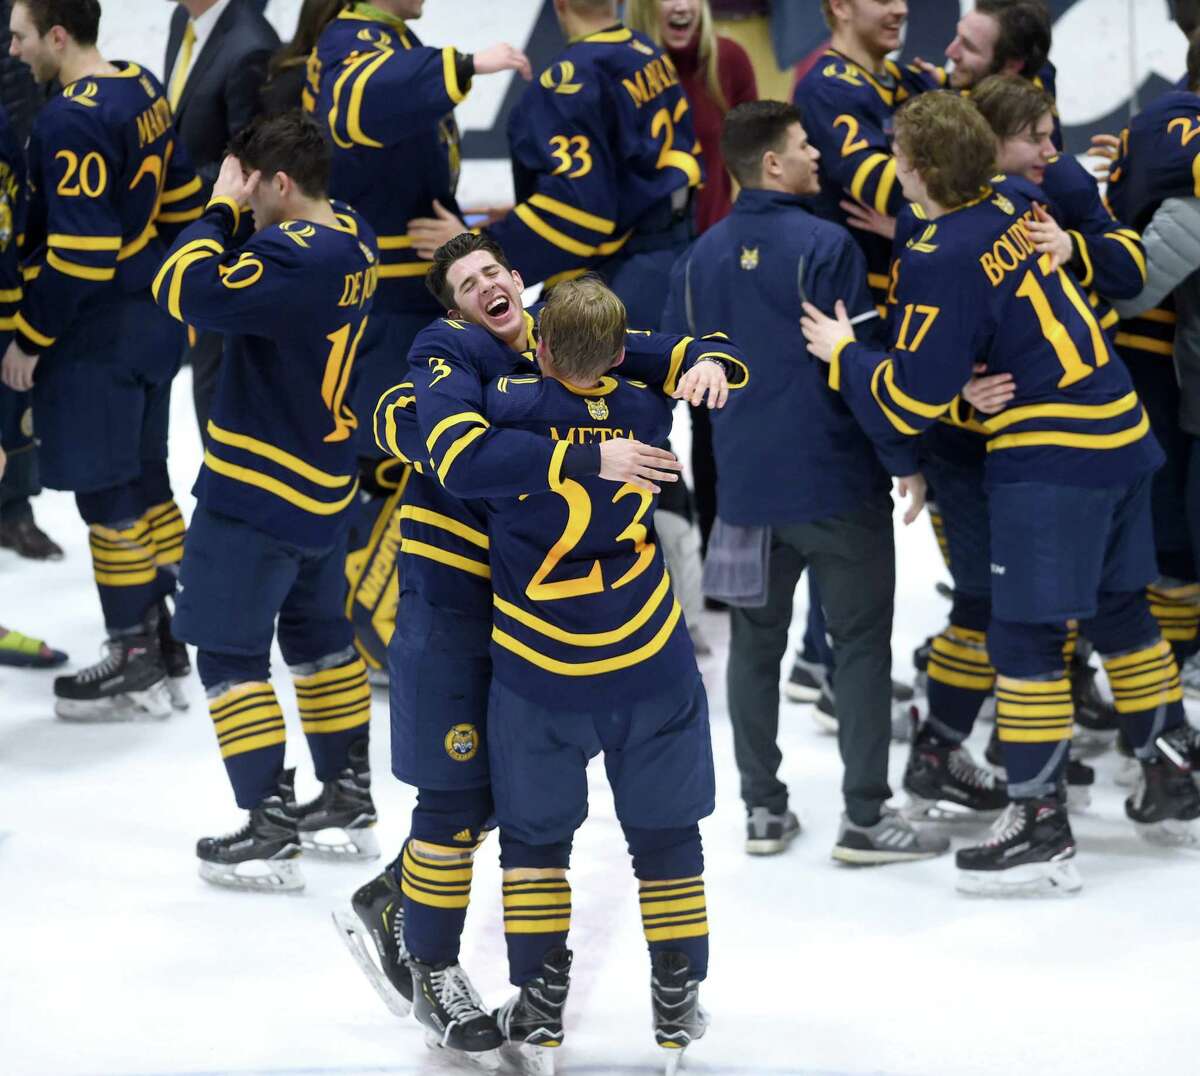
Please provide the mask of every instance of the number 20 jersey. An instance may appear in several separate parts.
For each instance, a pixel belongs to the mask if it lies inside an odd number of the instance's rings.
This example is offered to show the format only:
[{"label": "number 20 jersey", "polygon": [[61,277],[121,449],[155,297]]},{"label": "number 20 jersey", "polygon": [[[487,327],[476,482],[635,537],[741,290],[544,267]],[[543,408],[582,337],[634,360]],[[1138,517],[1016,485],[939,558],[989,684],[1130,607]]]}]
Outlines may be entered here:
[{"label": "number 20 jersey", "polygon": [[497,380],[487,389],[486,412],[492,423],[543,434],[557,443],[550,467],[550,491],[517,498],[488,500],[493,597],[493,673],[514,692],[548,707],[577,711],[615,709],[662,692],[695,674],[695,654],[653,530],[654,496],[642,490],[592,477],[573,480],[556,475],[569,444],[600,426],[647,443],[662,443],[671,427],[670,401],[640,382],[605,375],[596,389],[579,391],[549,378],[513,376]]},{"label": "number 20 jersey", "polygon": [[953,416],[974,363],[986,362],[990,374],[1012,373],[1016,395],[1005,409],[981,422],[988,439],[987,479],[989,483],[1034,482],[1088,486],[1121,486],[1158,467],[1163,458],[1127,370],[1101,328],[1084,291],[1069,269],[1052,267],[1048,256],[1038,256],[1026,229],[1037,190],[1019,179],[1000,179],[970,203],[926,224],[900,251],[893,282],[896,304],[891,318],[893,346],[885,356],[859,343],[835,349],[830,376],[868,432],[917,434],[943,416]]}]

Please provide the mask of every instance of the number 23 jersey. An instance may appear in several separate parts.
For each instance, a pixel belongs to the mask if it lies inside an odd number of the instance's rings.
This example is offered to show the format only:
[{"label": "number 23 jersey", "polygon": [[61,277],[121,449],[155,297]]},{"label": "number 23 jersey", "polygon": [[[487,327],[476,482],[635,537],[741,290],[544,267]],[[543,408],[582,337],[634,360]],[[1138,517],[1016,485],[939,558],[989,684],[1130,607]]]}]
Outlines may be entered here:
[{"label": "number 23 jersey", "polygon": [[358,489],[353,433],[359,421],[348,406],[350,376],[378,282],[378,259],[373,232],[349,207],[333,202],[337,227],[301,220],[285,221],[258,231],[241,249],[233,245],[239,214],[228,199],[216,199],[202,218],[180,236],[153,283],[154,300],[178,321],[225,335],[224,354],[206,435],[204,463],[193,491],[201,504],[301,547],[320,548],[332,545]]},{"label": "number 23 jersey", "polygon": [[493,673],[513,691],[544,706],[580,711],[621,707],[631,699],[652,697],[696,672],[694,652],[653,529],[654,496],[629,484],[620,485],[597,478],[561,479],[561,464],[569,444],[598,435],[631,437],[646,443],[662,443],[671,427],[670,401],[640,382],[605,375],[595,389],[579,390],[548,378],[512,376],[494,381],[486,393],[486,413],[494,424],[542,433],[556,442],[548,492],[487,501],[493,590]]}]

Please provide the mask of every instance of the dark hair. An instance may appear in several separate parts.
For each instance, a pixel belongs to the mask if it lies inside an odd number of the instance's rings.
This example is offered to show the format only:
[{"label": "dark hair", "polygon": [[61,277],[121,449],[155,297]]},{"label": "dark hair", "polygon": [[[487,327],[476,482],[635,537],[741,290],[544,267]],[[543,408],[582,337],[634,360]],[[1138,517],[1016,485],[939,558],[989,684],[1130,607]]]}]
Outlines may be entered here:
[{"label": "dark hair", "polygon": [[971,92],[971,100],[987,122],[997,138],[1003,140],[1015,137],[1027,129],[1032,129],[1048,113],[1053,113],[1055,105],[1053,98],[1044,90],[1028,80],[1016,75],[992,75],[981,81]]},{"label": "dark hair", "polygon": [[272,56],[268,71],[268,79],[274,79],[283,70],[305,61],[316,46],[319,38],[325,28],[341,11],[346,5],[346,0],[304,0],[300,13],[295,33],[291,41],[284,45]]},{"label": "dark hair", "polygon": [[228,150],[250,171],[260,171],[266,179],[278,173],[285,173],[308,198],[319,198],[327,195],[331,165],[331,150],[322,128],[312,119],[296,108],[275,117],[259,116],[232,138]]},{"label": "dark hair", "polygon": [[895,143],[926,186],[930,197],[944,209],[955,209],[978,197],[986,188],[995,171],[996,139],[991,129],[970,99],[953,93],[924,93],[904,104],[895,116]]},{"label": "dark hair", "polygon": [[1029,79],[1035,78],[1048,61],[1052,40],[1051,23],[1048,10],[1040,0],[977,0],[975,10],[996,20],[999,30],[994,52],[992,73],[1000,72],[1007,63],[1015,60],[1021,63],[1020,74]]},{"label": "dark hair", "polygon": [[1196,29],[1190,37],[1186,64],[1188,89],[1195,93],[1200,87],[1200,29]]},{"label": "dark hair", "polygon": [[502,248],[490,236],[481,233],[463,232],[446,242],[435,251],[432,268],[426,276],[426,285],[444,309],[452,309],[455,304],[453,289],[447,282],[448,272],[454,263],[475,252],[482,251],[491,254],[505,270],[511,271],[511,266]]},{"label": "dark hair", "polygon": [[1195,0],[1172,0],[1172,13],[1174,20],[1181,31],[1190,38],[1200,24],[1200,4]]},{"label": "dark hair", "polygon": [[25,6],[40,36],[44,36],[53,26],[61,26],[76,43],[83,46],[91,46],[97,42],[101,15],[101,5],[99,0],[13,0]]},{"label": "dark hair", "polygon": [[721,135],[721,151],[730,172],[742,187],[752,186],[761,180],[762,160],[764,153],[770,150],[780,151],[784,148],[789,127],[802,122],[801,114],[794,105],[775,100],[759,100],[738,105],[726,114]]}]

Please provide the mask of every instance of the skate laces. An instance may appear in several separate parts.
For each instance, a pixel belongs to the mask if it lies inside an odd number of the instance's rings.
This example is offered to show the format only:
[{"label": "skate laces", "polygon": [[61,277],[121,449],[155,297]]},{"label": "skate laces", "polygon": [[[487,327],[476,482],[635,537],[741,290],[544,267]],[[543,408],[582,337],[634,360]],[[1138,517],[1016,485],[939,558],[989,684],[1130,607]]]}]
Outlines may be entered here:
[{"label": "skate laces", "polygon": [[983,847],[995,847],[1005,843],[1018,833],[1023,826],[1024,816],[1023,808],[1019,801],[1011,801],[994,824],[988,837],[983,843]]},{"label": "skate laces", "polygon": [[948,759],[949,768],[953,776],[964,783],[976,789],[989,790],[996,788],[996,779],[992,771],[979,766],[967,748],[960,746],[950,752]]},{"label": "skate laces", "polygon": [[124,641],[118,638],[107,640],[102,646],[101,650],[103,657],[97,662],[80,670],[75,676],[76,680],[82,683],[88,683],[103,679],[118,671],[125,655],[126,650]]},{"label": "skate laces", "polygon": [[440,1003],[453,1020],[447,1027],[447,1035],[454,1024],[461,1024],[473,1019],[485,1016],[482,1006],[482,1001],[459,964],[431,972],[431,980]]}]

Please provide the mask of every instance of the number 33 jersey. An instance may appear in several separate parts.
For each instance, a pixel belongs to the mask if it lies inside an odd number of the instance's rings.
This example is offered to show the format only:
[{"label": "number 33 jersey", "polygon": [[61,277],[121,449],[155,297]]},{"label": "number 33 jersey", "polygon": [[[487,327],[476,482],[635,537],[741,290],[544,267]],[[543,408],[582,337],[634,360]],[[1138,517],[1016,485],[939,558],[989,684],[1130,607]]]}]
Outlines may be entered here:
[{"label": "number 33 jersey", "polygon": [[975,200],[919,228],[899,253],[892,285],[895,303],[889,316],[893,345],[885,355],[858,343],[836,347],[829,377],[869,433],[916,434],[944,416],[953,422],[969,411],[959,396],[976,363],[986,363],[988,374],[1012,373],[1016,395],[1001,413],[980,418],[988,439],[987,475],[990,483],[1030,481],[1083,486],[1122,485],[1160,466],[1163,458],[1127,370],[1107,339],[1081,286],[1068,268],[1053,268],[1049,256],[1037,254],[1026,228],[1039,190],[1021,179],[1000,178]]},{"label": "number 33 jersey", "polygon": [[652,526],[656,497],[633,486],[595,478],[561,478],[561,466],[569,444],[624,435],[648,443],[662,443],[670,432],[670,401],[640,382],[605,375],[595,389],[579,390],[549,378],[512,376],[493,381],[486,393],[486,413],[493,424],[533,431],[555,440],[547,492],[487,501],[493,590],[493,673],[513,691],[544,706],[580,711],[620,707],[634,698],[648,698],[695,674],[695,656]]},{"label": "number 33 jersey", "polygon": [[204,462],[193,491],[201,505],[301,547],[322,548],[333,543],[357,491],[356,456],[352,434],[359,422],[347,403],[352,368],[378,281],[378,261],[374,233],[349,207],[333,202],[337,227],[295,219],[260,230],[240,249],[233,244],[240,214],[228,199],[215,199],[202,218],[182,233],[153,281],[153,294],[158,305],[184,324],[225,335],[223,360],[207,429]]}]

